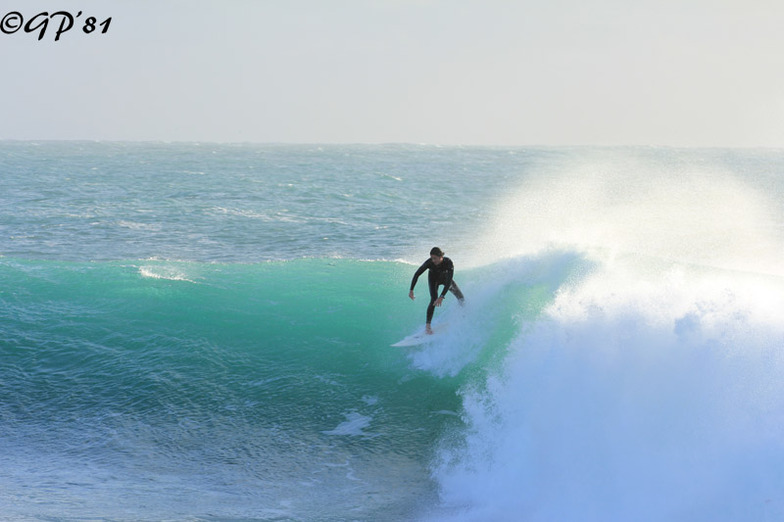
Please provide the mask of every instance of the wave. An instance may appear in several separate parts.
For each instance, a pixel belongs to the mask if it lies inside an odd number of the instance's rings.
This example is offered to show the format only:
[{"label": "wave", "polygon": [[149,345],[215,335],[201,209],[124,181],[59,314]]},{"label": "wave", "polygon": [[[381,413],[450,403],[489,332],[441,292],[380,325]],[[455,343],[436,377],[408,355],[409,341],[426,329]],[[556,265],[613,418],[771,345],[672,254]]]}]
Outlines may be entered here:
[{"label": "wave", "polygon": [[442,508],[428,520],[543,520],[620,521],[778,519],[784,517],[783,479],[777,471],[784,462],[784,384],[779,377],[784,369],[784,307],[784,280],[779,276],[728,270],[628,254],[600,259],[593,255],[591,268],[570,279],[561,277],[555,298],[535,317],[526,319],[506,345],[502,362],[493,371],[461,388],[465,426],[458,437],[444,438],[433,473],[440,485]]},{"label": "wave", "polygon": [[[742,272],[631,254],[603,256],[568,248],[508,258],[457,272],[467,302],[462,308],[453,299],[436,311],[436,320],[450,323],[448,333],[428,345],[405,349],[388,346],[418,328],[425,319],[422,299],[412,302],[406,296],[414,264],[325,258],[256,264],[195,263],[163,260],[73,263],[0,258],[4,404],[0,405],[0,440],[5,441],[13,479],[4,479],[5,500],[19,499],[26,484],[65,480],[74,485],[55,506],[88,505],[96,516],[116,516],[111,493],[120,486],[127,496],[125,507],[140,517],[216,514],[214,504],[171,502],[209,491],[235,499],[232,509],[213,516],[337,520],[348,512],[373,520],[764,520],[784,516],[783,482],[776,470],[784,463],[784,281],[777,275]],[[54,471],[33,473],[28,459],[50,459],[71,476]],[[196,484],[170,477],[193,477],[206,461],[212,467]],[[11,513],[19,516],[68,516],[68,512],[29,511]],[[24,491],[25,498],[45,498],[47,490]],[[144,497],[148,512],[129,507]],[[165,491],[150,491],[149,484],[167,484]]]}]

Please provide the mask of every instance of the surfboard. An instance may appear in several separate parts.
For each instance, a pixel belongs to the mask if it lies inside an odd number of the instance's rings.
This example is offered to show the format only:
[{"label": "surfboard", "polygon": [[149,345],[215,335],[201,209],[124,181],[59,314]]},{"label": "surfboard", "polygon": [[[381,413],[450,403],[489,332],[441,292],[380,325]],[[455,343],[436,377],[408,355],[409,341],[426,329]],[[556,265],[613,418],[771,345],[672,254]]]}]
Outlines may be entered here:
[{"label": "surfboard", "polygon": [[415,333],[406,337],[400,341],[391,345],[393,347],[408,347],[421,345],[432,341],[436,339],[446,331],[448,323],[440,323],[431,326],[433,333],[428,335],[423,328]]}]

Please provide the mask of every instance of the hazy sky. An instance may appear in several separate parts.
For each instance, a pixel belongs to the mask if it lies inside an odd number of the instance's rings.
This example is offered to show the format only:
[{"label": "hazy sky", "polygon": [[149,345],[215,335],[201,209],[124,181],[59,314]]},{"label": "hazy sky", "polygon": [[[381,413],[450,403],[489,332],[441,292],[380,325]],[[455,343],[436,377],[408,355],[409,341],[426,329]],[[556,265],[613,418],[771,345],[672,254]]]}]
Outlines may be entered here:
[{"label": "hazy sky", "polygon": [[[72,30],[53,41],[60,18],[51,21],[43,40],[23,31],[0,35],[2,112],[0,139],[60,139],[362,143],[404,142],[437,144],[755,146],[784,147],[784,2],[769,0],[548,0],[526,1],[474,0],[62,0],[56,1],[0,0],[0,15],[17,10],[28,20],[42,11],[84,11]],[[92,14],[99,22],[112,17],[107,34],[83,34],[84,19]]]}]

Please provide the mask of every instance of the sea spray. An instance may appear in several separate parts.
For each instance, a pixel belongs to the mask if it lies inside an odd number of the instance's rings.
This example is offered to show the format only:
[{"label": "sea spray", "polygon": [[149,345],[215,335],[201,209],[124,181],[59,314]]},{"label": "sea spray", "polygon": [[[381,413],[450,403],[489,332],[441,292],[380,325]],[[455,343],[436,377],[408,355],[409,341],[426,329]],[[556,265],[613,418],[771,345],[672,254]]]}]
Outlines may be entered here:
[{"label": "sea spray", "polygon": [[478,245],[465,253],[465,259],[476,265],[486,265],[499,258],[524,255],[555,247],[585,252],[600,251],[604,259],[615,253],[632,253],[687,263],[784,275],[779,259],[784,255],[783,212],[776,199],[771,172],[763,170],[752,183],[748,174],[734,166],[694,152],[671,156],[666,150],[590,149],[567,160],[543,166],[537,176],[528,176],[495,203],[492,215],[478,238]]}]

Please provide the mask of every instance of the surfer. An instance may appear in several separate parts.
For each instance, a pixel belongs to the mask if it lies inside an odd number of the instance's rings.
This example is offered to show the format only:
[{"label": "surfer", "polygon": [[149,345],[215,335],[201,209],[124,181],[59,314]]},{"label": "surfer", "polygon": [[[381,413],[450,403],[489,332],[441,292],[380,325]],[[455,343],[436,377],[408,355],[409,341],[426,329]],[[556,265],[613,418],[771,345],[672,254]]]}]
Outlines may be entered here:
[{"label": "surfer", "polygon": [[[430,252],[430,258],[425,261],[417,270],[414,275],[411,283],[409,297],[414,300],[414,288],[420,275],[429,269],[428,282],[431,299],[427,309],[426,320],[426,332],[432,335],[431,323],[435,307],[440,307],[448,291],[452,292],[457,298],[462,306],[464,300],[464,296],[453,279],[454,271],[454,265],[451,259],[444,256],[444,252],[438,247],[433,247]],[[440,296],[438,294],[438,286],[444,286]]]}]

